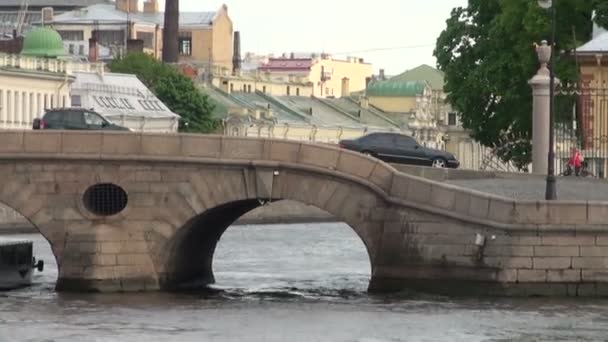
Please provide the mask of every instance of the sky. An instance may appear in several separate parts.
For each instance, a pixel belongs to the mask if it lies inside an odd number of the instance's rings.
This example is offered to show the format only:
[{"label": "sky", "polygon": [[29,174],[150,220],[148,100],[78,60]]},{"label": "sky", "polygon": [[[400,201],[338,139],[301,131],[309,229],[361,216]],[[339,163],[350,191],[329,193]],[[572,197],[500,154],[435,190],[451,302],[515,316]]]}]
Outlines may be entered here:
[{"label": "sky", "polygon": [[[180,11],[214,11],[225,3],[236,30],[241,32],[241,51],[263,54],[273,53],[278,54],[294,52],[325,52],[333,54],[337,58],[344,58],[350,55],[360,57],[373,64],[375,70],[384,69],[387,75],[394,75],[422,64],[435,66],[436,62],[433,53],[436,39],[445,27],[452,8],[466,5],[467,0],[376,0],[372,1],[340,0],[180,0]],[[160,0],[161,10],[164,10],[164,1]]]}]

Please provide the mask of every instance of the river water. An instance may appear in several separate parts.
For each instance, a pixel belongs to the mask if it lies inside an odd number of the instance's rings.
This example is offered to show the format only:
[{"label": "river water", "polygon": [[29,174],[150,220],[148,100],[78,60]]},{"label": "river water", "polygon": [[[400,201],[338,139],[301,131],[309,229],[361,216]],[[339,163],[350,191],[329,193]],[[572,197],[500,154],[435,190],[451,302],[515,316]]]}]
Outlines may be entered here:
[{"label": "river water", "polygon": [[35,284],[29,288],[0,294],[0,341],[163,341],[338,341],[361,342],[414,341],[608,341],[608,301],[600,300],[548,299],[457,299],[412,293],[386,296],[367,295],[365,291],[370,275],[370,265],[363,244],[348,226],[339,223],[317,224],[231,227],[222,238],[217,250],[214,265],[218,292],[191,294],[140,293],[136,294],[58,294],[53,291],[57,270],[48,245],[40,235],[18,236],[34,240],[36,257],[46,260],[46,270],[35,275]]}]

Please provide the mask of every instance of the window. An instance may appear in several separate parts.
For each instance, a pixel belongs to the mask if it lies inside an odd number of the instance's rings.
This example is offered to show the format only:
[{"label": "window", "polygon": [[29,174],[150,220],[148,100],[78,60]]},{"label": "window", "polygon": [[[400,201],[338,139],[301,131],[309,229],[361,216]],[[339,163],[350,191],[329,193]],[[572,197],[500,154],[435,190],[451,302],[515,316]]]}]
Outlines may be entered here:
[{"label": "window", "polygon": [[105,121],[98,115],[94,113],[89,112],[85,112],[84,114],[84,118],[85,122],[87,125],[98,126],[103,126],[103,125]]},{"label": "window", "polygon": [[448,125],[451,126],[456,126],[457,124],[457,118],[456,113],[448,113]]},{"label": "window", "polygon": [[65,116],[65,121],[67,125],[80,127],[83,123],[83,119],[82,114],[81,112],[67,112]]},{"label": "window", "polygon": [[74,44],[69,44],[69,49],[68,47],[69,54],[73,55],[75,50]]},{"label": "window", "polygon": [[264,94],[265,92],[266,94],[266,86],[263,86],[262,90]]},{"label": "window", "polygon": [[82,106],[81,97],[80,95],[72,95],[71,98],[71,102],[73,107],[80,107]]},{"label": "window", "polygon": [[51,122],[56,123],[64,121],[60,112],[49,112],[45,115],[44,116],[44,120],[47,122]]},{"label": "window", "polygon": [[192,38],[190,37],[180,37],[178,41],[179,41],[179,54],[183,56],[191,56],[192,54]]},{"label": "window", "polygon": [[84,50],[84,45],[80,44],[82,45],[79,45],[79,50],[78,54],[82,56],[85,55]]},{"label": "window", "polygon": [[300,89],[298,88],[296,88],[296,96],[300,96]]},{"label": "window", "polygon": [[365,144],[384,145],[394,145],[395,143],[395,135],[393,134],[373,133],[361,138],[361,141],[365,143]]},{"label": "window", "polygon": [[287,96],[291,95],[290,94],[290,86],[287,86],[286,91]]},{"label": "window", "polygon": [[396,143],[397,147],[400,148],[412,148],[416,146],[417,142],[413,138],[406,136],[397,136]]},{"label": "window", "polygon": [[59,30],[58,32],[63,40],[66,41],[83,41],[84,39],[84,34],[82,30]]},{"label": "window", "polygon": [[130,103],[128,100],[129,99],[121,98],[120,101],[124,104],[127,109],[131,109],[131,110],[135,109]]},{"label": "window", "polygon": [[142,40],[143,42],[144,48],[151,49],[155,48],[154,47],[154,33],[148,32],[142,32],[138,31],[136,34],[138,39]]}]

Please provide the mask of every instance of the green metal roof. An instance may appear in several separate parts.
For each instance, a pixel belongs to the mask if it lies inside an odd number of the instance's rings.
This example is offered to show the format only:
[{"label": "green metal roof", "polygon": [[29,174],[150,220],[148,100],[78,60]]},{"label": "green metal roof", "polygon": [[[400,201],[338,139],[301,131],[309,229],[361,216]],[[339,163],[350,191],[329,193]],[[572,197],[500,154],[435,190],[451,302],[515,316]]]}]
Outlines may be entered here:
[{"label": "green metal roof", "polygon": [[366,94],[367,96],[386,97],[414,97],[418,95],[422,95],[426,86],[426,82],[410,81],[395,81],[391,79],[387,81],[375,81],[369,84]]},{"label": "green metal roof", "polygon": [[444,84],[444,73],[428,65],[420,65],[420,66],[393,77],[389,80],[394,81],[426,81],[430,85],[433,90],[443,90]]},{"label": "green metal roof", "polygon": [[41,27],[30,31],[25,37],[21,54],[27,56],[51,58],[55,58],[64,55],[64,48],[62,39],[58,32],[48,27]]}]

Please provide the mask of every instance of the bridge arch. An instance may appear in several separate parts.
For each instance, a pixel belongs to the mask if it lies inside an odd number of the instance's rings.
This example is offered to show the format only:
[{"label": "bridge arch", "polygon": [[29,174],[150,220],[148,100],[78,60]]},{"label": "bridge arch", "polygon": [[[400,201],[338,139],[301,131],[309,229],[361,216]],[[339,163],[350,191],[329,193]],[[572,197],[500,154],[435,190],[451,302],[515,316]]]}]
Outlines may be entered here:
[{"label": "bridge arch", "polygon": [[[163,252],[160,269],[164,270],[160,277],[160,288],[168,290],[176,290],[202,286],[214,283],[213,266],[213,259],[217,244],[228,227],[246,213],[259,207],[266,202],[289,200],[313,206],[322,210],[350,226],[362,241],[368,255],[372,271],[382,230],[383,221],[379,220],[374,221],[375,213],[384,210],[384,201],[375,193],[358,184],[334,177],[282,169],[272,170],[274,177],[273,186],[280,186],[271,196],[264,198],[248,195],[246,191],[241,192],[241,196],[230,195],[230,186],[214,193],[220,200],[213,206],[193,216],[180,226],[162,248]],[[231,173],[224,173],[222,184],[234,184],[234,182],[225,178]]]}]

